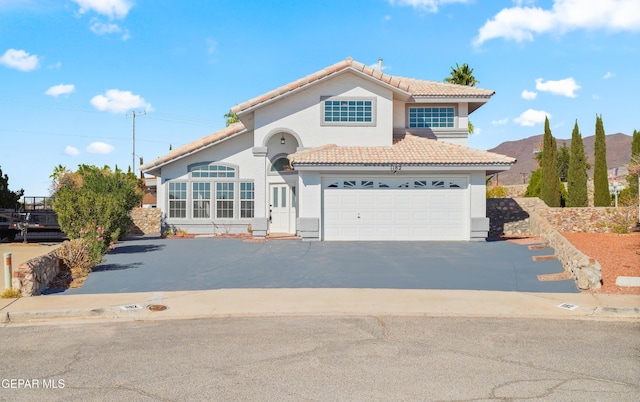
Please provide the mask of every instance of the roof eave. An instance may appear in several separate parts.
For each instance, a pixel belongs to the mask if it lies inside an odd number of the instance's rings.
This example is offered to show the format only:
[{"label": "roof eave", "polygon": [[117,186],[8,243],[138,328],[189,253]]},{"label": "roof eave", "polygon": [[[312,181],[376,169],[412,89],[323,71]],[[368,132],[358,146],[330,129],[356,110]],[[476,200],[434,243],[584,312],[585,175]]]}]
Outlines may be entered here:
[{"label": "roof eave", "polygon": [[509,170],[515,162],[511,163],[489,164],[485,163],[471,164],[415,164],[393,163],[369,164],[360,164],[336,163],[332,164],[328,163],[300,163],[292,162],[293,170],[304,171],[331,171],[347,169],[351,171],[389,171],[391,167],[397,168],[400,167],[400,171],[423,172],[426,170],[435,171],[483,171],[500,172]]},{"label": "roof eave", "polygon": [[228,136],[212,142],[201,147],[185,153],[178,155],[174,158],[154,164],[154,160],[148,164],[142,165],[140,167],[140,171],[146,174],[150,174],[156,176],[160,176],[160,169],[165,166],[169,164],[202,151],[216,145],[245,133],[250,130],[244,129],[232,134]]}]

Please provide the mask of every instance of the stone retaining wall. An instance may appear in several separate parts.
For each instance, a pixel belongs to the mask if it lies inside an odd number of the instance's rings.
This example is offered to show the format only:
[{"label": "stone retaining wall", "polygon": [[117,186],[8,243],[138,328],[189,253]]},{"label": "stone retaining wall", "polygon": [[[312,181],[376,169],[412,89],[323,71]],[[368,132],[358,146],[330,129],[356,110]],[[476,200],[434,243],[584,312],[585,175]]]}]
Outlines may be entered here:
[{"label": "stone retaining wall", "polygon": [[134,235],[153,234],[161,234],[161,215],[162,211],[158,208],[134,208],[131,213],[133,224],[130,230],[130,234]]},{"label": "stone retaining wall", "polygon": [[47,288],[48,284],[58,275],[60,268],[60,261],[53,251],[49,253],[32,259],[20,264],[13,272],[12,285],[13,289],[19,290],[22,296],[30,296],[37,295]]},{"label": "stone retaining wall", "polygon": [[636,225],[637,207],[618,207],[550,208],[538,198],[500,198],[502,199],[487,199],[487,215],[490,220],[490,237],[533,235],[544,238],[555,251],[555,255],[561,262],[566,271],[571,273],[580,289],[600,288],[602,278],[601,267],[598,262],[582,253],[565,238],[561,234],[561,232],[579,232],[598,233],[615,231],[621,229],[629,230]]},{"label": "stone retaining wall", "polygon": [[564,237],[560,233],[553,224],[552,224],[535,210],[532,209],[528,211],[529,215],[530,234],[544,238],[554,250],[554,255],[562,264],[566,272],[569,272],[575,280],[578,288],[583,290],[600,288],[602,284],[602,274],[600,264],[596,261],[583,253],[578,249]]}]

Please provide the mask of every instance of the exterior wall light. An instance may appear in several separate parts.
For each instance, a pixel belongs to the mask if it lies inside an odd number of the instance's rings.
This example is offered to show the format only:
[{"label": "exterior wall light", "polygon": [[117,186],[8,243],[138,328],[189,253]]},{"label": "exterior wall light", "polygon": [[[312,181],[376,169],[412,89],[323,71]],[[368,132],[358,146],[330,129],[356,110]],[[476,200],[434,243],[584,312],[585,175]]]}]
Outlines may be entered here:
[{"label": "exterior wall light", "polygon": [[284,145],[285,143],[285,138],[283,134],[282,135],[280,141],[280,143]]}]

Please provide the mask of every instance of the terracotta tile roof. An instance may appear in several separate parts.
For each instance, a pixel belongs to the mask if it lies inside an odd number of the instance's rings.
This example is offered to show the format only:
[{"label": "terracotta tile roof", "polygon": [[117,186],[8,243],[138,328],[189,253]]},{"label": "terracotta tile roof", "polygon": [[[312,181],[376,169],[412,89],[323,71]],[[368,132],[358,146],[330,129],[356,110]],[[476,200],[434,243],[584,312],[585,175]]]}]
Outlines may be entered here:
[{"label": "terracotta tile roof", "polygon": [[166,164],[167,163],[180,158],[209,146],[231,136],[239,133],[245,130],[245,126],[241,123],[234,123],[225,128],[194,141],[181,146],[171,151],[166,155],[144,164],[139,167],[141,171],[146,172]]},{"label": "terracotta tile roof", "polygon": [[391,146],[372,146],[368,147],[327,145],[316,148],[300,151],[288,156],[293,166],[316,165],[379,165],[396,164],[422,166],[483,165],[512,165],[516,159],[499,154],[467,147],[415,136],[407,133],[404,138]]},{"label": "terracotta tile roof", "polygon": [[441,97],[462,97],[489,98],[496,92],[480,88],[402,77],[385,74],[378,70],[349,58],[344,60],[290,83],[240,104],[231,108],[232,113],[238,113],[260,104],[271,100],[349,68],[360,72],[407,93],[416,96]]}]

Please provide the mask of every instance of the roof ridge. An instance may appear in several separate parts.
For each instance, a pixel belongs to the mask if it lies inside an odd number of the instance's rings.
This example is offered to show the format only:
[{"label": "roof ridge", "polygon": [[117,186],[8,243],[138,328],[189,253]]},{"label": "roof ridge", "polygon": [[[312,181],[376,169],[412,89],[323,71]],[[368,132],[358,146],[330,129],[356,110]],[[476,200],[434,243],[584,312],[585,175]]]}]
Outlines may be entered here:
[{"label": "roof ridge", "polygon": [[482,88],[447,83],[393,75],[387,74],[378,69],[357,61],[350,57],[347,58],[275,89],[236,105],[231,108],[232,113],[238,113],[271,100],[328,77],[346,69],[352,69],[393,87],[412,95],[440,97],[455,96],[461,96],[487,98],[493,95],[494,91]]}]

